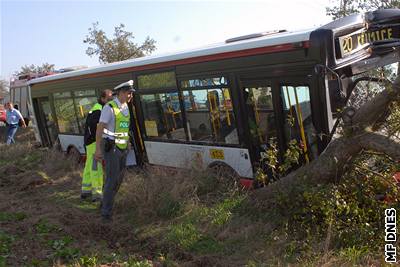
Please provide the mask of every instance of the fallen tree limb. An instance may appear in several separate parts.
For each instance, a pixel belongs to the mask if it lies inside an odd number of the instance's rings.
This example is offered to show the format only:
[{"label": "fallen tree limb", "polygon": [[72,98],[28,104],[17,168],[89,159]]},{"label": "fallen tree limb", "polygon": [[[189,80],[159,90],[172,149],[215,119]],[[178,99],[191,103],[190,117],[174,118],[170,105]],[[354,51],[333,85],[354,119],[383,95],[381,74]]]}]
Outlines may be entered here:
[{"label": "fallen tree limb", "polygon": [[372,133],[367,133],[361,137],[359,141],[362,148],[367,150],[371,150],[376,152],[380,152],[385,154],[389,156],[394,160],[396,161],[400,161],[400,143],[397,142],[383,135],[376,133],[374,133],[370,132]]}]

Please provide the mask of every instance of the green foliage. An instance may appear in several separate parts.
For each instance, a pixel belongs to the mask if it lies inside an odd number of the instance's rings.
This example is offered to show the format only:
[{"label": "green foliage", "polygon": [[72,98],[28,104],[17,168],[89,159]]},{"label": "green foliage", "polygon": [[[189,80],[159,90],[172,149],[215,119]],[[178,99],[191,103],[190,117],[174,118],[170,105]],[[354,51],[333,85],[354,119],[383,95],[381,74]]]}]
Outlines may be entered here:
[{"label": "green foliage", "polygon": [[25,213],[21,212],[12,213],[8,212],[0,212],[0,222],[7,222],[20,221],[24,220],[27,216]]},{"label": "green foliage", "polygon": [[352,247],[348,247],[343,249],[338,252],[338,256],[349,261],[354,265],[356,265],[361,258],[365,255],[366,255],[370,252],[370,248],[361,246],[362,247],[357,248],[354,246]]},{"label": "green foliage", "polygon": [[83,267],[95,267],[97,266],[99,262],[97,257],[95,256],[90,256],[92,257],[87,256],[83,256],[78,259],[78,263]]},{"label": "green foliage", "polygon": [[154,266],[152,262],[151,261],[146,259],[144,260],[139,260],[135,258],[131,258],[125,263],[127,264],[123,264],[123,266],[130,267],[152,267]]},{"label": "green foliage", "polygon": [[91,56],[98,55],[100,63],[108,63],[125,60],[133,58],[136,58],[151,54],[156,48],[155,41],[149,37],[146,38],[144,42],[140,45],[134,42],[134,34],[125,30],[125,25],[121,24],[114,28],[114,38],[110,39],[108,38],[103,30],[99,29],[98,30],[99,22],[93,23],[92,28],[89,28],[89,33],[86,37],[83,42],[89,44],[89,46],[86,51],[87,55]]},{"label": "green foliage", "polygon": [[38,223],[35,225],[35,229],[38,234],[43,235],[53,232],[60,231],[63,229],[55,225],[50,223],[45,219],[40,219]]},{"label": "green foliage", "polygon": [[[287,148],[283,156],[283,160],[281,162],[279,159],[279,151],[277,145],[276,139],[271,139],[269,143],[268,149],[263,153],[261,153],[260,166],[257,170],[256,175],[256,180],[265,185],[266,185],[281,178],[291,170],[299,165],[299,160],[302,155],[304,155],[304,151],[295,139],[290,140],[287,145]],[[269,171],[270,175],[267,175]]]},{"label": "green foliage", "polygon": [[245,195],[236,193],[225,197],[210,206],[197,205],[193,206],[191,210],[183,216],[181,222],[170,226],[167,236],[167,241],[172,243],[182,249],[190,252],[203,254],[210,253],[216,253],[223,250],[223,244],[215,239],[214,234],[232,221],[234,215],[238,210],[245,199]]},{"label": "green foliage", "polygon": [[20,75],[32,73],[37,73],[52,72],[56,69],[54,69],[54,64],[44,63],[41,66],[32,64],[30,65],[26,65],[22,66],[20,70],[15,73],[16,76]]},{"label": "green foliage", "polygon": [[389,106],[390,113],[391,111],[390,115],[385,122],[385,127],[387,131],[388,136],[393,137],[398,139],[399,138],[400,128],[400,100],[396,102],[392,103],[390,107]]},{"label": "green foliage", "polygon": [[215,240],[211,237],[201,233],[197,227],[192,223],[186,222],[175,225],[172,225],[166,239],[176,245],[182,249],[193,252],[202,253],[218,252],[222,249],[221,245]]},{"label": "green foliage", "polygon": [[298,140],[293,139],[292,141],[291,139],[287,145],[288,147],[284,155],[284,159],[283,163],[279,166],[279,173],[284,174],[288,172],[288,171],[299,163],[299,159],[301,154],[303,154],[303,151],[299,145],[297,141]]},{"label": "green foliage", "polygon": [[169,233],[167,237],[169,240],[176,244],[180,247],[184,249],[190,250],[202,237],[201,233],[199,231],[194,224],[190,223],[181,223],[176,225],[172,225]]},{"label": "green foliage", "polygon": [[[341,183],[334,185],[324,185],[314,186],[306,184],[301,187],[294,188],[291,192],[276,196],[276,208],[268,215],[275,220],[277,232],[270,236],[286,237],[284,257],[289,260],[298,260],[301,256],[322,253],[327,249],[333,249],[340,252],[339,256],[348,260],[354,262],[364,255],[382,249],[384,240],[381,235],[384,231],[384,210],[389,207],[400,208],[400,193],[395,183],[391,177],[394,171],[399,169],[399,165],[394,163],[386,157],[378,155],[363,154],[353,162],[353,166],[345,175]],[[315,244],[325,244],[316,248]],[[269,241],[273,243],[274,239]]]},{"label": "green foliage", "polygon": [[64,237],[64,238],[56,240],[51,240],[49,243],[50,247],[54,250],[54,252],[53,256],[57,259],[71,260],[75,259],[79,256],[80,252],[79,249],[71,247],[70,245],[73,241],[73,239],[69,237]]},{"label": "green foliage", "polygon": [[47,260],[33,259],[32,259],[30,263],[30,266],[35,267],[41,267],[50,266],[50,264]]},{"label": "green foliage", "polygon": [[177,200],[168,192],[164,192],[160,197],[159,205],[157,207],[157,216],[161,217],[162,218],[170,218],[174,217],[179,214],[181,206],[181,203]]},{"label": "green foliage", "polygon": [[11,252],[11,246],[15,239],[12,235],[9,235],[5,233],[0,231],[0,267],[5,266],[6,266],[6,260],[9,256]]},{"label": "green foliage", "polygon": [[242,202],[245,198],[244,196],[240,196],[236,197],[232,197],[224,199],[222,202],[218,203],[213,207],[207,210],[207,216],[210,220],[213,225],[221,226],[224,225],[230,221],[236,208],[238,208]]},{"label": "green foliage", "polygon": [[377,9],[386,8],[400,8],[400,1],[396,0],[374,1],[376,0],[335,0],[331,6],[326,8],[327,15],[332,17],[334,19],[340,18],[354,13],[363,12]]},{"label": "green foliage", "polygon": [[27,169],[32,169],[38,165],[41,162],[42,158],[43,155],[41,151],[34,150],[20,158],[15,162],[16,166]]}]

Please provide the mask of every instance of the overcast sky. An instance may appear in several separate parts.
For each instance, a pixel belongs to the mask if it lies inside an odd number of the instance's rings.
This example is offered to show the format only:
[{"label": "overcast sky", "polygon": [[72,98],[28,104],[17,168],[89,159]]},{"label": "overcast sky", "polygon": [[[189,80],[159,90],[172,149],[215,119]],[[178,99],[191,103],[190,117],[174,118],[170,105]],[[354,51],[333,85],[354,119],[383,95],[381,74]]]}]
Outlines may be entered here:
[{"label": "overcast sky", "polygon": [[92,66],[99,64],[98,59],[87,56],[85,52],[87,45],[82,42],[92,23],[98,21],[101,29],[105,30],[110,37],[113,32],[113,27],[121,23],[125,24],[127,30],[135,34],[137,42],[142,42],[147,35],[156,40],[157,49],[153,54],[160,54],[172,51],[188,49],[223,41],[229,38],[242,35],[276,29],[294,30],[310,28],[328,23],[331,19],[325,15],[325,7],[330,4],[329,0],[312,0],[216,1],[36,1],[0,0],[0,27],[1,31],[0,48],[0,77],[8,79],[12,73],[20,69],[23,64],[41,64],[46,62],[54,64],[58,68],[81,65]]}]

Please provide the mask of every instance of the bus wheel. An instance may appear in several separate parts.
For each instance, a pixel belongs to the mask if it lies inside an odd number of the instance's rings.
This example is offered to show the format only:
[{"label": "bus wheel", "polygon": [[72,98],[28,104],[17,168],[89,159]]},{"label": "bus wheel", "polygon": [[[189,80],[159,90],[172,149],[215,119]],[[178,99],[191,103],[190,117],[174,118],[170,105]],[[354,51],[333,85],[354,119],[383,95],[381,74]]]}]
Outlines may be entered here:
[{"label": "bus wheel", "polygon": [[74,163],[80,163],[81,161],[81,155],[77,148],[73,146],[71,147],[67,150],[67,154],[69,158],[71,158]]},{"label": "bus wheel", "polygon": [[218,183],[226,187],[226,188],[230,187],[236,187],[239,185],[240,177],[236,171],[231,167],[225,163],[223,162],[213,162],[215,163],[211,163],[208,167],[208,170],[212,176],[216,178],[218,182]]}]

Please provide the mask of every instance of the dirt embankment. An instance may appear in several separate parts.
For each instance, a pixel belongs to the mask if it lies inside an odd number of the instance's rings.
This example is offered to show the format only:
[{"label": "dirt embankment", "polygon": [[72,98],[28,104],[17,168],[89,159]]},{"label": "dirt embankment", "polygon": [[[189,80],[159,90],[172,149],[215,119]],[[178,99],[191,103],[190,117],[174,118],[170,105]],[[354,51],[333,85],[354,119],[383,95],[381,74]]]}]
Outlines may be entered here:
[{"label": "dirt embankment", "polygon": [[[110,224],[102,224],[98,204],[80,200],[80,188],[82,167],[57,150],[39,147],[34,143],[31,129],[19,129],[16,145],[7,146],[0,143],[0,266],[45,266],[71,264],[78,266],[99,266],[105,264],[112,266],[209,266],[211,257],[193,255],[174,246],[169,246],[163,234],[179,205],[170,197],[182,199],[194,196],[195,186],[181,174],[174,177],[175,182],[163,187],[165,180],[178,173],[161,169],[152,169],[153,175],[131,171],[127,173],[125,181],[121,188],[115,204],[114,221]],[[0,138],[4,138],[4,128],[0,127]],[[151,230],[161,231],[153,236]],[[171,194],[164,194],[169,189]],[[150,176],[155,179],[145,179]]]},{"label": "dirt embankment", "polygon": [[[115,223],[111,225],[101,224],[98,206],[89,202],[81,202],[80,197],[80,175],[82,167],[73,162],[60,152],[55,150],[37,147],[31,144],[32,133],[21,129],[17,138],[17,144],[10,146],[0,145],[0,245],[4,247],[0,251],[0,266],[49,266],[59,261],[69,262],[81,255],[110,255],[121,248],[128,249],[127,243],[138,244],[133,241],[132,228],[116,219]],[[4,137],[4,128],[0,126],[1,130],[0,136]]]}]

